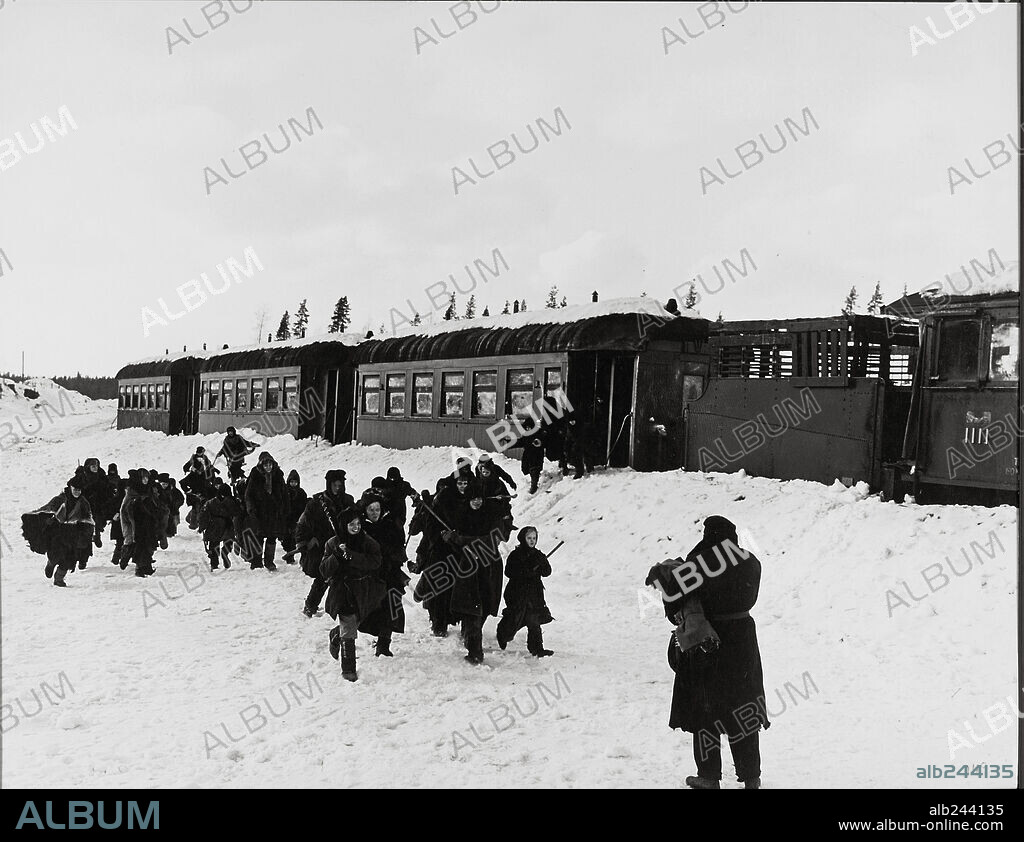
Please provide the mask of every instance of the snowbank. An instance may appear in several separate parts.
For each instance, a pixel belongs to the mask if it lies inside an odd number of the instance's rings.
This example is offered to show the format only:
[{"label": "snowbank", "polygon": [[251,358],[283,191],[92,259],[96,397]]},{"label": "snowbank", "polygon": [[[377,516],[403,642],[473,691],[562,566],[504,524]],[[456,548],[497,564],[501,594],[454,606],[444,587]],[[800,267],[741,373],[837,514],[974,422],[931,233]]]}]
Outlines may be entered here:
[{"label": "snowbank", "polygon": [[[431,638],[425,610],[409,605],[406,635],[395,635],[394,659],[373,659],[369,638],[358,641],[360,682],[344,683],[326,649],[329,618],[306,619],[299,613],[309,582],[296,566],[271,573],[238,568],[209,573],[198,536],[185,528],[157,558],[157,576],[140,581],[110,565],[107,544],[63,592],[52,587],[20,538],[18,515],[52,497],[80,459],[93,455],[127,468],[141,464],[175,472],[198,444],[217,450],[221,436],[170,437],[144,430],[107,430],[109,416],[63,440],[31,443],[11,454],[5,468],[3,582],[4,766],[7,786],[74,786],[323,787],[680,787],[692,767],[690,736],[667,730],[672,677],[664,657],[670,629],[643,580],[650,564],[686,552],[698,539],[703,518],[721,513],[740,525],[741,544],[757,552],[765,571],[756,609],[771,727],[761,738],[765,787],[977,787],[1013,784],[984,778],[918,779],[921,765],[1014,764],[1017,720],[1006,699],[1015,696],[1016,509],[883,504],[864,489],[727,474],[602,472],[581,480],[563,479],[549,464],[537,496],[521,493],[513,503],[517,525],[537,525],[542,550],[566,541],[553,560],[546,598],[557,621],[544,628],[552,658],[529,659],[522,635],[504,653],[495,646],[493,618],[485,624],[485,667],[466,665],[457,637]],[[308,492],[321,490],[326,469],[344,467],[354,494],[396,464],[416,488],[429,488],[452,464],[443,447],[396,452],[376,446],[326,446],[245,432],[301,477]],[[518,465],[499,455],[495,458],[518,479]],[[725,786],[736,787],[728,760]]]}]

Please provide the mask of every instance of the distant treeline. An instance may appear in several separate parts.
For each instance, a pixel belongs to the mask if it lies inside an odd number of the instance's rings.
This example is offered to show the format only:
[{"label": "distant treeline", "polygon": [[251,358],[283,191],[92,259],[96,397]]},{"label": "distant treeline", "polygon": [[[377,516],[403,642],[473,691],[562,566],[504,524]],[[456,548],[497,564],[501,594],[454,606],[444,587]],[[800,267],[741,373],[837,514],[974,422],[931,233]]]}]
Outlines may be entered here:
[{"label": "distant treeline", "polygon": [[[57,376],[48,378],[67,389],[78,392],[92,399],[115,399],[117,395],[117,382],[115,378],[82,376],[80,372],[73,376]],[[18,382],[38,376],[36,375],[25,377],[9,372],[0,372],[0,376]]]}]

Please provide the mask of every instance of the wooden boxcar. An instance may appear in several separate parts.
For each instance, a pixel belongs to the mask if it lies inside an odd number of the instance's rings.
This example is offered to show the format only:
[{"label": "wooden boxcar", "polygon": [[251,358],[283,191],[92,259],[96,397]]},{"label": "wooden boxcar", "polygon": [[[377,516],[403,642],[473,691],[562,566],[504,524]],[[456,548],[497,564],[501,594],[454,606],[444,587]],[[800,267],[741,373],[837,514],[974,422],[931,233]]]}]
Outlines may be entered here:
[{"label": "wooden boxcar", "polygon": [[709,340],[711,374],[705,394],[688,403],[684,428],[687,469],[732,472],[744,469],[748,474],[783,479],[805,479],[830,484],[838,479],[848,486],[863,480],[873,488],[882,487],[884,462],[898,456],[910,401],[912,372],[917,348],[917,323],[890,317],[845,315],[832,318],[729,322],[715,327]]},{"label": "wooden boxcar", "polygon": [[651,419],[663,413],[681,414],[685,393],[700,391],[707,373],[706,340],[710,323],[703,319],[674,315],[652,300],[643,297],[494,319],[494,325],[460,326],[457,322],[409,336],[367,341],[357,348],[356,418],[358,442],[402,449],[428,445],[464,447],[472,443],[485,450],[506,450],[510,456],[518,453],[506,433],[521,434],[525,415],[543,416],[542,398],[556,407],[550,417],[557,418],[570,410],[589,424],[591,450],[595,463],[644,469],[680,468],[682,451],[664,443]]},{"label": "wooden boxcar", "polygon": [[185,353],[178,355],[128,364],[117,373],[118,397],[117,429],[139,427],[169,434],[193,434],[198,431],[197,420],[199,389],[199,373],[203,360],[195,355]]},{"label": "wooden boxcar", "polygon": [[305,339],[280,341],[247,348],[223,350],[209,354],[202,363],[197,430],[201,433],[224,432],[228,426],[252,429],[264,435],[289,434],[297,438],[318,436],[334,443],[349,441],[353,434],[353,347],[362,337],[350,334],[331,334]]},{"label": "wooden boxcar", "polygon": [[1011,282],[996,290],[974,295],[907,296],[889,307],[898,312],[912,312],[920,318],[921,347],[902,455],[890,465],[890,493],[899,500],[908,490],[921,502],[1019,503],[1019,459],[1020,437],[1019,363],[1020,294],[1015,262]]}]

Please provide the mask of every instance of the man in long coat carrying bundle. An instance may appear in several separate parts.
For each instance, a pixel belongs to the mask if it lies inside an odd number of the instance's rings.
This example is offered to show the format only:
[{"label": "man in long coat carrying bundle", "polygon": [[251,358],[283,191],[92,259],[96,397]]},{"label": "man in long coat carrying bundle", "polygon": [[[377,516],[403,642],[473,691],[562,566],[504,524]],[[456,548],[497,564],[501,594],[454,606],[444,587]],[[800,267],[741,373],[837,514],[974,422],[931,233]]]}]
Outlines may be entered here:
[{"label": "man in long coat carrying bundle", "polygon": [[684,559],[670,559],[652,567],[645,582],[661,592],[667,617],[676,627],[669,644],[669,662],[675,673],[669,727],[694,733],[693,750],[698,775],[686,777],[686,785],[695,789],[719,789],[722,772],[721,734],[727,735],[738,778],[749,789],[760,788],[759,729],[768,727],[762,669],[754,622],[749,613],[757,599],[761,573],[760,561],[753,554],[738,547],[736,526],[721,515],[704,520],[704,537]]}]

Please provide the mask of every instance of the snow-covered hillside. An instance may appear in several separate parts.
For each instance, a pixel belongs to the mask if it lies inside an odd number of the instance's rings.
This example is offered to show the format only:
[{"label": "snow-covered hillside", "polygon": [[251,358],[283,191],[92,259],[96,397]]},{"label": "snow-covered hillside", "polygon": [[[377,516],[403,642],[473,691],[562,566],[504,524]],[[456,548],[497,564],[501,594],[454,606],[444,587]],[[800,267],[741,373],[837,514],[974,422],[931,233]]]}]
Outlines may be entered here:
[{"label": "snow-covered hillside", "polygon": [[116,400],[94,400],[75,391],[69,390],[46,378],[29,378],[22,382],[0,377],[0,452],[15,449],[27,442],[67,437],[80,426],[96,424],[98,418],[103,417],[110,423],[116,410]]},{"label": "snow-covered hillside", "polygon": [[[102,413],[54,422],[46,440],[27,441],[1,454],[4,483],[0,527],[9,542],[2,565],[4,780],[7,786],[73,786],[324,787],[440,786],[679,787],[692,769],[689,735],[667,729],[672,676],[664,657],[670,629],[642,581],[651,563],[686,552],[699,538],[702,518],[721,513],[740,525],[741,543],[756,551],[763,564],[761,595],[755,610],[772,726],[761,738],[765,787],[967,787],[1011,784],[990,778],[920,779],[915,770],[926,765],[1014,764],[1016,510],[883,504],[861,490],[720,474],[604,472],[576,481],[547,472],[537,495],[514,500],[516,523],[537,525],[542,550],[566,541],[553,560],[546,596],[556,621],[544,629],[553,658],[530,659],[521,636],[502,653],[494,642],[494,619],[485,626],[485,667],[465,664],[457,637],[432,639],[424,610],[409,606],[407,634],[395,637],[393,659],[373,659],[369,639],[359,639],[359,683],[348,684],[327,652],[328,617],[306,620],[300,613],[309,582],[297,567],[209,572],[198,536],[186,529],[157,558],[157,575],[141,581],[111,565],[108,544],[60,591],[42,576],[43,558],[30,553],[20,537],[19,514],[48,501],[84,458],[177,471],[198,444],[217,450],[221,436],[170,437],[141,430],[110,431],[111,408]],[[253,436],[288,470],[296,467],[308,492],[320,491],[325,469],[342,467],[355,493],[396,464],[417,488],[429,488],[452,464],[445,449],[398,451]],[[725,786],[736,787],[728,759]],[[496,457],[518,478],[516,463]]]}]

